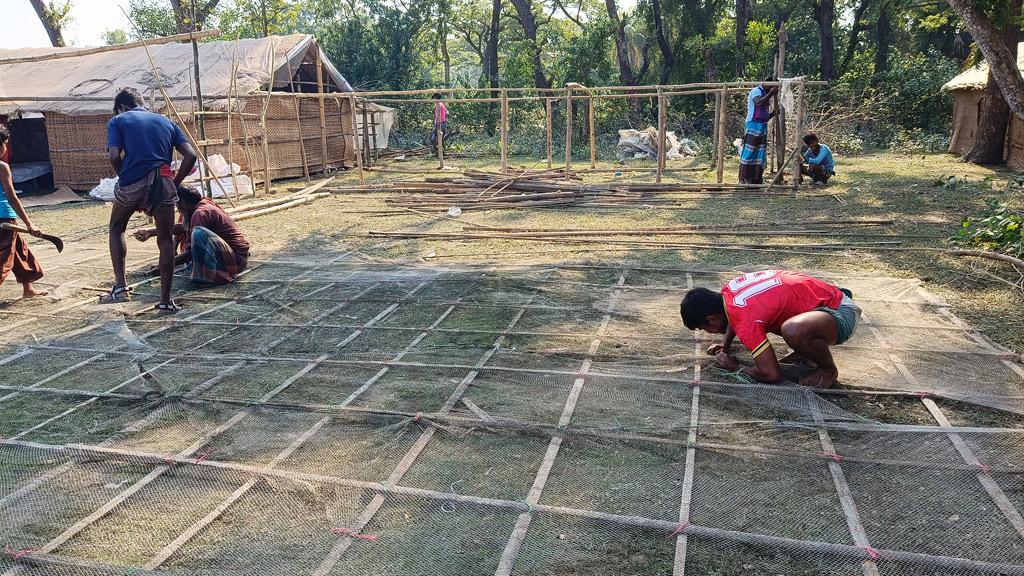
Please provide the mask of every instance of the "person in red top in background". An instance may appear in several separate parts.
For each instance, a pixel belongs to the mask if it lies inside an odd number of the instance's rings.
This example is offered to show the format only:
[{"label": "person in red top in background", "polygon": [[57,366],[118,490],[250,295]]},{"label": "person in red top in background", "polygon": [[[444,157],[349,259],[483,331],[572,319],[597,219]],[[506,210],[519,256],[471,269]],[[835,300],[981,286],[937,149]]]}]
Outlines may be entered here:
[{"label": "person in red top in background", "polygon": [[[175,265],[189,264],[191,268],[191,282],[201,286],[216,286],[232,282],[237,275],[246,269],[249,255],[250,245],[234,221],[221,207],[211,200],[204,198],[196,191],[185,187],[177,187],[177,205],[184,221],[173,226],[174,235],[182,237],[182,250],[175,258]],[[144,242],[156,234],[156,229],[136,231],[135,238]],[[159,274],[159,269],[155,266],[149,271],[153,275]]]},{"label": "person in red top in background", "polygon": [[[715,364],[727,370],[739,370],[758,381],[777,382],[784,378],[777,356],[767,337],[768,333],[779,334],[793,351],[792,355],[782,360],[806,359],[817,367],[815,372],[801,379],[800,384],[828,388],[837,384],[838,372],[828,347],[844,343],[854,333],[861,312],[849,291],[799,272],[764,270],[743,275],[730,281],[717,293],[705,288],[695,288],[688,291],[680,304],[680,313],[686,328],[725,335],[722,342],[711,346],[707,352],[715,357]],[[736,336],[750,350],[755,365],[744,367],[729,351]]]},{"label": "person in red top in background", "polygon": [[433,149],[433,153],[437,154],[437,148],[439,140],[439,134],[447,135],[447,108],[443,101],[443,96],[439,93],[434,93],[431,98],[435,101],[433,127],[430,141]]}]

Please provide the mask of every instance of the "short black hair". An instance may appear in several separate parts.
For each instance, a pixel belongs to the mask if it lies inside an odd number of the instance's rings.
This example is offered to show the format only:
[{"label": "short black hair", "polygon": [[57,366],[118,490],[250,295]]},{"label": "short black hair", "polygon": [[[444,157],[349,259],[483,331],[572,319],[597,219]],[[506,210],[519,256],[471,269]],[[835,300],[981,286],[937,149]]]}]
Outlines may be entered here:
[{"label": "short black hair", "polygon": [[120,90],[115,97],[113,111],[115,115],[121,109],[129,110],[140,106],[144,106],[145,102],[143,96],[134,87],[125,87]]},{"label": "short black hair", "polygon": [[442,94],[440,93],[434,93],[431,97],[432,99],[439,100],[443,98]]},{"label": "short black hair", "polygon": [[177,191],[179,202],[189,206],[196,206],[202,199],[202,195],[192,188],[183,186],[178,186]]},{"label": "short black hair", "polygon": [[814,142],[818,141],[819,139],[816,133],[812,132],[807,132],[803,137],[803,142],[808,145],[810,145]]},{"label": "short black hair", "polygon": [[9,141],[10,137],[10,133],[8,128],[0,123],[0,145],[1,145]]},{"label": "short black hair", "polygon": [[696,330],[705,324],[707,316],[725,313],[724,300],[720,293],[701,287],[690,289],[684,296],[680,305],[680,315],[686,328],[690,330]]}]

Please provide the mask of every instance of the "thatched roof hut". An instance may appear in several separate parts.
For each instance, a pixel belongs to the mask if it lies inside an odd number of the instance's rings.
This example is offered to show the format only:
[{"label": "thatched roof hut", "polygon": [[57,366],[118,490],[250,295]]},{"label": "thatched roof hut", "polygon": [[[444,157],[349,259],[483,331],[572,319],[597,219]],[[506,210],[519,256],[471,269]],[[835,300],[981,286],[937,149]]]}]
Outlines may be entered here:
[{"label": "thatched roof hut", "polygon": [[[158,78],[143,47],[103,49],[49,48],[0,50],[0,120],[9,120],[14,141],[35,142],[32,153],[11,162],[50,162],[55,185],[87,190],[113,173],[106,159],[106,123],[110,119],[114,94],[122,87],[135,87],[145,96],[150,109],[170,114],[159,88],[161,84],[193,135],[198,139],[192,45],[188,43],[164,43],[148,48],[159,72]],[[318,92],[318,64],[325,93],[351,92],[352,87],[329,60],[311,35],[298,34],[234,41],[203,42],[198,45],[201,86],[206,110],[227,110],[229,96],[237,99],[234,109],[244,113],[231,115],[233,147],[229,155],[258,181],[263,175],[262,139],[265,133],[270,151],[270,178],[301,176],[307,168],[314,172],[321,170],[326,160],[327,168],[350,167],[355,163],[355,142],[351,128],[353,120],[347,97],[325,98],[327,158],[323,157],[319,100],[312,98],[296,98],[291,93]],[[214,112],[205,115],[207,152],[228,157],[228,115]],[[273,91],[269,99],[261,96],[269,89]],[[266,124],[260,123],[266,105]]]},{"label": "thatched roof hut", "polygon": [[[989,71],[987,63],[982,63],[963,72],[945,84],[941,89],[953,95],[954,101],[953,133],[950,144],[950,152],[957,155],[965,155],[974,144],[978,128],[982,94],[987,84]],[[1010,122],[1005,150],[1005,159],[1008,166],[1016,170],[1024,170],[1024,122],[1013,114]],[[1018,67],[1024,72],[1024,42],[1018,46]]]}]

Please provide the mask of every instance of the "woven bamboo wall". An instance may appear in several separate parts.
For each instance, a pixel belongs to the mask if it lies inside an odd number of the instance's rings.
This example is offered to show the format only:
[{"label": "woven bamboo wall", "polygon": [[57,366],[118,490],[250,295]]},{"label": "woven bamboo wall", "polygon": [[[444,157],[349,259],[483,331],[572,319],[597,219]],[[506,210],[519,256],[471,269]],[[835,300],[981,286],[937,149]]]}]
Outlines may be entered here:
[{"label": "woven bamboo wall", "polygon": [[[953,134],[951,138],[949,151],[954,154],[960,156],[967,154],[974,145],[977,135],[980,112],[982,90],[961,89],[953,92],[954,100]],[[1017,117],[1012,115],[1007,135],[1005,158],[1008,166],[1015,170],[1024,171],[1024,123]]]},{"label": "woven bamboo wall", "polygon": [[[77,190],[90,190],[101,180],[115,176],[107,160],[106,127],[109,116],[68,116],[60,114],[46,114],[46,128],[50,146],[50,160],[53,165],[55,186],[66,185]],[[271,180],[304,176],[300,141],[304,147],[309,170],[315,173],[323,170],[319,104],[315,99],[300,99],[297,118],[295,97],[283,94],[271,96],[267,112],[267,130]],[[232,138],[235,143],[230,152],[226,143],[207,146],[207,154],[220,154],[236,163],[258,183],[264,180],[263,130],[258,117],[248,116],[241,118],[232,116]],[[355,165],[354,139],[352,135],[349,103],[347,98],[326,98],[327,169],[349,168]],[[227,117],[208,116],[205,121],[207,140],[227,140]],[[259,114],[265,101],[259,99],[247,99],[245,109],[246,114]],[[185,122],[194,137],[199,138],[198,128],[194,118],[186,117]],[[248,146],[243,144],[248,134]]]}]

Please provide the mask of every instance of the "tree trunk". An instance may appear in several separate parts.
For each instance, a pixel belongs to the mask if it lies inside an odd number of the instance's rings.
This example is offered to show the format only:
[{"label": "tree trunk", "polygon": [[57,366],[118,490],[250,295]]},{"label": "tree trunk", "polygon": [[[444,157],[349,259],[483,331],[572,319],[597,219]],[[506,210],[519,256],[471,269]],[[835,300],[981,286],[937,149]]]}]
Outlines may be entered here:
[{"label": "tree trunk", "polygon": [[834,61],[835,57],[834,34],[833,28],[835,13],[834,0],[812,0],[812,6],[815,20],[818,26],[820,71],[822,80],[829,81],[835,79],[835,72]]},{"label": "tree trunk", "polygon": [[660,84],[664,85],[669,83],[675,64],[675,57],[667,38],[664,28],[664,23],[661,11],[661,0],[652,0],[652,7],[656,39],[663,58],[663,66],[660,78]]},{"label": "tree trunk", "polygon": [[518,19],[523,29],[525,36],[530,42],[531,57],[535,87],[545,89],[550,88],[551,84],[545,72],[541,58],[541,49],[537,42],[537,28],[536,18],[532,10],[532,6],[530,0],[511,0],[517,12]]},{"label": "tree trunk", "polygon": [[[206,20],[219,3],[220,0],[170,0],[179,34],[202,29]],[[266,9],[265,2],[263,2],[264,21],[266,22]]]},{"label": "tree trunk", "polygon": [[[965,157],[968,162],[985,165],[1003,164],[1007,132],[1010,121],[1010,109],[990,68],[987,83],[981,100],[978,127],[974,144]],[[1018,21],[1012,15],[1019,15],[1022,7],[1021,0],[1009,0],[1008,5],[1010,18],[1006,19],[1006,23],[1003,33],[1003,41],[1015,56],[1020,32]]]},{"label": "tree trunk", "polygon": [[[498,98],[497,89],[499,85],[498,44],[500,29],[501,0],[492,0],[491,19],[485,51],[486,64],[485,69],[489,85],[492,89],[490,98]],[[488,132],[492,137],[496,132],[495,103],[491,101],[488,106]]]},{"label": "tree trunk", "polygon": [[874,74],[872,82],[877,84],[888,69],[888,62],[890,51],[892,26],[891,17],[888,4],[883,3],[880,8],[876,26],[877,33],[874,66]]},{"label": "tree trunk", "polygon": [[53,12],[51,5],[47,5],[43,0],[29,0],[41,22],[48,36],[52,46],[57,47],[63,47],[66,45],[62,33],[62,24],[60,15]]},{"label": "tree trunk", "polygon": [[948,0],[949,4],[957,13],[974,39],[989,65],[991,77],[995,81],[1011,111],[1024,121],[1024,80],[1017,65],[1015,51],[1011,51],[1000,33],[991,22],[977,7],[972,0]]},{"label": "tree trunk", "polygon": [[736,0],[735,4],[736,16],[736,28],[735,32],[736,54],[735,73],[738,78],[743,78],[746,65],[746,38],[750,15],[750,4],[749,0]]},{"label": "tree trunk", "polygon": [[855,9],[851,29],[849,41],[846,48],[846,52],[839,73],[841,75],[847,71],[855,53],[859,38],[859,33],[868,28],[862,22],[864,14],[870,4],[870,0],[862,0]]}]

